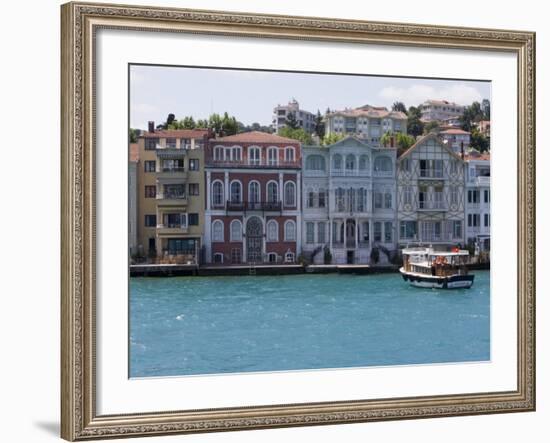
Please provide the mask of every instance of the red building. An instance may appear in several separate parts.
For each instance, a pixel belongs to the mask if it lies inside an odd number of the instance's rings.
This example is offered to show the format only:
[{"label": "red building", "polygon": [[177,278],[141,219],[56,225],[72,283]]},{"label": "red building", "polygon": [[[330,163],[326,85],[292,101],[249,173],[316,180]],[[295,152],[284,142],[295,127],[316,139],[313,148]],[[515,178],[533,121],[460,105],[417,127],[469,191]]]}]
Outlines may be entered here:
[{"label": "red building", "polygon": [[300,248],[301,217],[300,213],[301,147],[298,141],[273,134],[253,131],[225,137],[210,139],[205,150],[206,198],[205,225],[205,262],[210,263],[236,264],[247,263],[293,263]]}]

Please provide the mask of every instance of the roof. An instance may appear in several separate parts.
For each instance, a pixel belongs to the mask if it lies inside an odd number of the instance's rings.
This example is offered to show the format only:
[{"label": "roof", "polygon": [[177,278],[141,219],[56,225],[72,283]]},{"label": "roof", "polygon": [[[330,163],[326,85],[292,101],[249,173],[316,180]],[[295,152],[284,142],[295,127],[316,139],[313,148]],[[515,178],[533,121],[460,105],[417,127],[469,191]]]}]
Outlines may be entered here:
[{"label": "roof", "polygon": [[477,151],[474,150],[469,152],[465,154],[464,159],[466,161],[480,161],[478,160],[486,161],[490,161],[490,152],[485,152],[481,153]]},{"label": "roof", "polygon": [[138,162],[139,160],[139,145],[136,143],[132,143],[130,144],[129,155],[129,160],[132,162]]},{"label": "roof", "polygon": [[427,100],[423,103],[428,103],[434,105],[446,105],[457,106],[464,107],[454,102],[450,102],[445,100],[433,100],[429,99],[431,100]]},{"label": "roof", "polygon": [[407,156],[419,146],[425,142],[431,139],[435,139],[436,142],[444,149],[448,151],[451,155],[457,159],[462,161],[462,158],[451,149],[447,145],[442,143],[441,140],[436,133],[430,133],[418,139],[415,143],[399,156],[399,160]]},{"label": "roof", "polygon": [[150,138],[201,138],[205,136],[209,133],[209,129],[183,129],[179,130],[156,130],[153,132],[145,132],[139,137]]},{"label": "roof", "polygon": [[337,111],[333,111],[328,114],[329,116],[338,115],[353,117],[361,117],[384,118],[391,118],[404,120],[408,119],[405,113],[398,111],[390,111],[384,107],[376,107],[369,105],[365,105],[359,108],[351,109],[346,109]]},{"label": "roof", "polygon": [[215,139],[210,139],[215,141],[224,142],[256,143],[300,143],[299,140],[284,137],[274,134],[258,131],[248,131],[250,132],[245,132],[223,137],[219,137]]},{"label": "roof", "polygon": [[448,129],[440,132],[441,134],[460,135],[470,135],[470,133],[461,129]]}]

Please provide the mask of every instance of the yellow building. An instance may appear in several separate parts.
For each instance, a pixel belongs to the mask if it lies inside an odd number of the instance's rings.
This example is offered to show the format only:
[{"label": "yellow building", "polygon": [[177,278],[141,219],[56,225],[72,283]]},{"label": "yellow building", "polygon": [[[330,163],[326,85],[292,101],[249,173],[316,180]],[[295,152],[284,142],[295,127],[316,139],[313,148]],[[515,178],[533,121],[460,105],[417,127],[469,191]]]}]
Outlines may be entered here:
[{"label": "yellow building", "polygon": [[138,139],[139,151],[139,158],[137,188],[138,214],[138,250],[140,255],[158,263],[198,263],[202,246],[205,203],[204,174],[204,147],[210,135],[209,131],[204,129],[188,130],[155,130],[154,123],[150,122],[148,132],[144,132]]}]

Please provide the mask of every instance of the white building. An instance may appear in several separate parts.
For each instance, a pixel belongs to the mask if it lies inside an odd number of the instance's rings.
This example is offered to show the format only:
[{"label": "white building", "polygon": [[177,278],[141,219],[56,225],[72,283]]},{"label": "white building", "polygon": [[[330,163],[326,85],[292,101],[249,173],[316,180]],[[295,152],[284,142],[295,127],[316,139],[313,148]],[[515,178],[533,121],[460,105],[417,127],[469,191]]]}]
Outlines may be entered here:
[{"label": "white building", "polygon": [[138,193],[138,173],[137,171],[139,159],[139,147],[137,143],[132,143],[129,150],[128,177],[128,184],[129,188],[128,199],[128,247],[130,256],[132,256],[138,252],[138,227],[137,223],[138,205],[137,201]]},{"label": "white building", "polygon": [[286,105],[279,105],[273,109],[272,124],[273,129],[277,132],[286,125],[287,118],[290,113],[293,113],[300,128],[304,129],[305,132],[309,134],[313,133],[315,129],[315,114],[305,110],[301,110],[297,101],[294,99]]},{"label": "white building", "polygon": [[464,245],[465,241],[464,219],[465,215],[464,205],[465,163],[458,155],[440,141],[436,134],[432,133],[420,139],[399,157],[397,175],[397,197],[398,241],[400,248],[409,244],[418,242],[435,245]]},{"label": "white building", "polygon": [[466,106],[459,105],[453,102],[449,102],[445,100],[427,100],[419,106],[421,114],[421,119],[426,122],[433,121],[440,121],[442,122],[452,117],[457,117],[463,114]]},{"label": "white building", "polygon": [[490,229],[491,223],[490,200],[490,154],[481,154],[477,151],[470,151],[465,158],[467,166],[466,193],[465,199],[466,219],[466,241],[471,244],[477,245],[481,251],[486,251],[490,250]]},{"label": "white building", "polygon": [[442,138],[444,142],[447,146],[451,147],[454,152],[461,155],[463,148],[465,152],[470,146],[471,134],[468,132],[458,128],[453,128],[445,130],[439,132],[440,137]]},{"label": "white building", "polygon": [[398,133],[396,132],[406,133],[407,127],[407,116],[403,112],[391,111],[384,107],[377,107],[366,105],[358,108],[331,112],[325,115],[325,133],[328,134],[334,133],[342,135],[353,135],[358,137],[372,146],[377,147],[380,145],[380,138],[387,132]]},{"label": "white building", "polygon": [[303,189],[302,252],[317,265],[326,261],[324,250],[330,250],[330,262],[335,264],[354,263],[371,263],[371,251],[376,247],[379,252],[379,264],[387,262],[392,251],[396,250],[396,183],[395,178],[396,148],[376,148],[355,137],[349,136],[328,147],[303,147]]}]

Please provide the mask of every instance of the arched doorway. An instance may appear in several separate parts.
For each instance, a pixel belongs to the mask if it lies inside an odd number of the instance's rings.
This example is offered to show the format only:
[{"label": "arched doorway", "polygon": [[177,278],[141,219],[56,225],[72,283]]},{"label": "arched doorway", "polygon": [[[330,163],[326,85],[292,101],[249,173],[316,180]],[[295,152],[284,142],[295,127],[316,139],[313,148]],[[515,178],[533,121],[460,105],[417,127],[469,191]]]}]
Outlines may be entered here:
[{"label": "arched doorway", "polygon": [[257,217],[252,217],[247,221],[246,228],[247,259],[248,262],[261,262],[262,255],[263,227],[261,220]]}]

